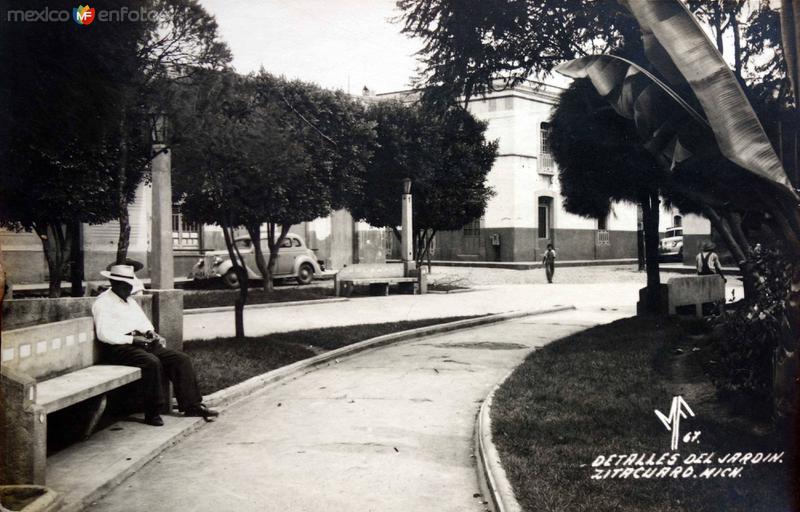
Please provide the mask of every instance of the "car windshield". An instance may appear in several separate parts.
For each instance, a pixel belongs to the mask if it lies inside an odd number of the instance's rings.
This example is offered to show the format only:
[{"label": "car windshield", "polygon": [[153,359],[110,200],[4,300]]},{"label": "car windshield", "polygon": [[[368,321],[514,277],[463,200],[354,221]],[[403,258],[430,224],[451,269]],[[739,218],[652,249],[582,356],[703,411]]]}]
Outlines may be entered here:
[{"label": "car windshield", "polygon": [[681,236],[682,234],[682,230],[675,229],[677,230],[667,230],[666,233],[666,237],[670,237]]}]

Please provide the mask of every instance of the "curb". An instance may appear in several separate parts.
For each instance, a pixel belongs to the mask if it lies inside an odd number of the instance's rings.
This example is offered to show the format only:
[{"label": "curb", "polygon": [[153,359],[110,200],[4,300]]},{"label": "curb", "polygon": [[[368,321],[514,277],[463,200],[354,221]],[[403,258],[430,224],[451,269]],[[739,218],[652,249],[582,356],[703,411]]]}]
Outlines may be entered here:
[{"label": "curb", "polygon": [[398,342],[461,329],[475,327],[522,317],[575,309],[574,305],[551,308],[508,312],[413,329],[384,335],[359,342],[337,349],[267,372],[204,397],[204,403],[211,407],[225,407],[252,394],[267,385],[283,380],[325,364],[343,357],[349,356],[368,349],[375,348]]},{"label": "curb", "polygon": [[[287,307],[296,306],[348,301],[349,298],[339,297],[327,299],[314,299],[298,301],[279,302],[245,305],[245,310],[255,309]],[[234,306],[218,306],[220,307],[200,308],[187,309],[183,311],[184,316],[187,315],[232,311],[234,310]]]},{"label": "curb", "polygon": [[517,501],[505,471],[501,463],[499,454],[492,440],[491,418],[490,416],[492,403],[495,393],[515,370],[511,370],[492,390],[482,404],[476,419],[475,434],[475,453],[479,484],[482,492],[486,499],[487,505],[492,512],[522,512],[522,508]]},{"label": "curb", "polygon": [[[455,260],[451,261],[445,260],[432,260],[432,266],[451,267],[486,268],[490,268],[516,270],[522,270],[543,269],[543,264],[539,262],[501,262],[485,261]],[[604,266],[637,264],[637,258],[624,258],[622,259],[594,260],[585,260],[557,261],[556,268],[573,267]],[[400,260],[387,260],[387,263],[398,262]]]}]

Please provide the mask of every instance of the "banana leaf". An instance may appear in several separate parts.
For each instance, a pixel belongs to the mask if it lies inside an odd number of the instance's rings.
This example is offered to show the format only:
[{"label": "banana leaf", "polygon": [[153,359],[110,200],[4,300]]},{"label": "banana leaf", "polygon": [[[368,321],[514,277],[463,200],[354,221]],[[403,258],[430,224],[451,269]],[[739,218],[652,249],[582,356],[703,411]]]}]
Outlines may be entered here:
[{"label": "banana leaf", "polygon": [[596,55],[576,59],[557,66],[554,70],[573,79],[589,78],[600,95],[604,97],[619,115],[633,121],[637,131],[645,146],[665,167],[671,169],[697,152],[708,153],[716,148],[710,127],[702,115],[677,93],[647,70],[628,60],[613,55]]},{"label": "banana leaf", "polygon": [[632,13],[641,27],[646,56],[657,72],[667,80],[673,89],[680,89],[687,83],[703,110],[722,154],[737,165],[776,184],[793,197],[798,198],[785,171],[752,107],[735,77],[714,45],[708,38],[695,18],[679,0],[644,1],[640,0],[620,0]]}]

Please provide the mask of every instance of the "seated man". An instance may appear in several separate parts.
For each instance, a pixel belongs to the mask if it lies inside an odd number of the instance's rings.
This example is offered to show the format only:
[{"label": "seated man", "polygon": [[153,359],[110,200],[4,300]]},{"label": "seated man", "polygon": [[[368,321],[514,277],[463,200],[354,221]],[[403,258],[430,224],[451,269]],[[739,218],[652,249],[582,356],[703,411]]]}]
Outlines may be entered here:
[{"label": "seated man", "polygon": [[187,416],[202,417],[206,420],[218,416],[218,412],[208,409],[202,402],[191,360],[185,353],[165,348],[164,338],[154,332],[154,327],[139,305],[130,295],[138,280],[135,276],[133,265],[112,265],[108,271],[101,271],[102,275],[110,280],[111,288],[99,295],[92,308],[97,340],[101,341],[101,357],[106,363],[141,367],[144,390],[145,422],[150,425],[163,426],[159,412],[166,402],[161,380],[166,376],[173,384],[179,408]]}]

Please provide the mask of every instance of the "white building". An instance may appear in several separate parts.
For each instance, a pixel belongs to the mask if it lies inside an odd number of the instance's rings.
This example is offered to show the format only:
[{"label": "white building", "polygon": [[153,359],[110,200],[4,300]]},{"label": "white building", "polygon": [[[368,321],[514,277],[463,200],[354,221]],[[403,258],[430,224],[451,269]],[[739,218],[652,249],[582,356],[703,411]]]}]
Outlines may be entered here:
[{"label": "white building", "polygon": [[[485,138],[499,141],[498,157],[486,180],[497,194],[490,199],[484,217],[458,231],[437,233],[433,258],[437,260],[510,261],[540,261],[548,243],[554,244],[561,261],[578,260],[633,259],[637,257],[637,206],[630,203],[615,203],[606,219],[589,219],[568,213],[563,209],[556,167],[549,150],[548,139],[551,110],[563,88],[538,82],[526,82],[511,89],[471,99],[467,108],[475,117],[489,123]],[[377,99],[386,98],[414,101],[418,95],[414,90],[376,95]],[[672,225],[673,213],[664,209],[660,224],[661,232]]]}]

